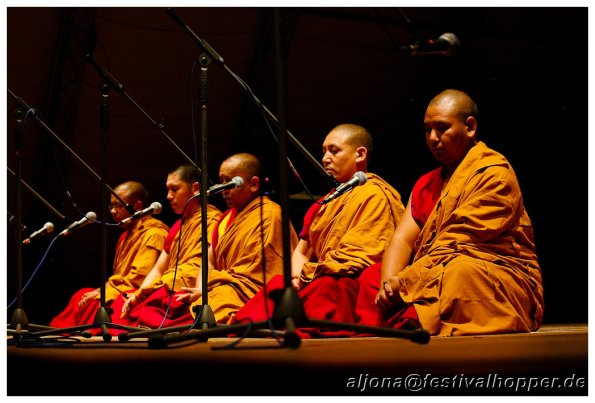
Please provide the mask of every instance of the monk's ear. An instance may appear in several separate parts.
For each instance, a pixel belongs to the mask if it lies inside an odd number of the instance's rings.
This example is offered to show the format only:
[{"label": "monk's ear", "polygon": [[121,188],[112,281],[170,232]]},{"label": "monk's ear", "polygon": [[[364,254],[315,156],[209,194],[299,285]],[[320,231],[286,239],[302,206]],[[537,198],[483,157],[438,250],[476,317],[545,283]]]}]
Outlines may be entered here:
[{"label": "monk's ear", "polygon": [[255,192],[259,191],[260,187],[260,178],[257,176],[253,176],[248,180],[250,188],[250,189]]},{"label": "monk's ear", "polygon": [[138,211],[143,210],[144,206],[142,202],[140,200],[137,200],[133,203],[133,207],[134,211]]},{"label": "monk's ear", "polygon": [[361,163],[365,161],[367,157],[367,148],[363,146],[360,146],[356,148],[356,163]]},{"label": "monk's ear", "polygon": [[200,186],[198,182],[194,182],[191,187],[192,194],[194,195],[198,195],[200,191]]},{"label": "monk's ear", "polygon": [[475,138],[475,136],[477,129],[477,121],[475,117],[474,116],[470,116],[465,119],[465,124],[467,132],[467,137],[471,138]]}]

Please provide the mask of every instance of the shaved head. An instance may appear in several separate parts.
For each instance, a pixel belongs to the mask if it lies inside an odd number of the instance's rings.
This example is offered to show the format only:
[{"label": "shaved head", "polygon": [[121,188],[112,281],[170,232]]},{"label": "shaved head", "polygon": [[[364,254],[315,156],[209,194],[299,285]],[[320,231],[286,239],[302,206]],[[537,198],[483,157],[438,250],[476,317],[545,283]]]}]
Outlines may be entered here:
[{"label": "shaved head", "polygon": [[331,130],[339,132],[346,134],[345,141],[353,147],[357,147],[364,146],[370,154],[373,147],[373,142],[372,137],[368,131],[368,130],[361,126],[354,124],[348,124],[340,124]]},{"label": "shaved head", "polygon": [[115,192],[124,194],[126,195],[127,203],[133,204],[137,201],[141,201],[144,207],[148,204],[148,200],[149,196],[148,192],[145,188],[140,182],[134,181],[127,181],[117,186],[114,190]]},{"label": "shaved head", "polygon": [[473,116],[477,121],[478,113],[478,108],[476,104],[469,95],[462,91],[453,89],[447,89],[435,96],[430,102],[428,106],[446,106],[464,122],[469,116]]},{"label": "shaved head", "polygon": [[260,166],[260,162],[257,157],[251,154],[247,153],[238,153],[240,154],[235,154],[227,158],[223,163],[224,164],[234,165],[236,167],[242,172],[249,178],[255,176],[259,177],[261,168]]}]

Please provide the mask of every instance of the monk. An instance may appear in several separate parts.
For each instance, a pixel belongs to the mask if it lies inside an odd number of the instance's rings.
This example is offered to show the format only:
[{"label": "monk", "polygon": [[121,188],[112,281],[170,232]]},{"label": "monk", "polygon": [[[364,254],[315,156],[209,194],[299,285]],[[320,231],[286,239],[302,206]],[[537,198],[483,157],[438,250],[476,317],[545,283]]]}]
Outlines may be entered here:
[{"label": "monk", "polygon": [[[125,230],[120,237],[117,244],[113,265],[113,273],[108,279],[105,285],[105,306],[109,307],[120,294],[132,288],[140,287],[146,276],[153,267],[163,248],[164,242],[169,228],[159,220],[147,215],[136,220],[128,221],[121,225]],[[79,326],[93,323],[100,304],[100,288],[83,288],[73,295],[67,307],[50,322],[50,326],[59,328]],[[148,206],[149,194],[141,183],[134,181],[127,181],[115,187],[114,192],[123,202],[132,207],[134,211],[139,211]],[[121,222],[130,216],[124,205],[112,195],[110,202],[109,209],[114,222]]]},{"label": "monk", "polygon": [[541,326],[543,314],[543,293],[541,272],[536,255],[531,221],[524,207],[520,187],[512,167],[505,157],[477,139],[477,105],[467,94],[461,91],[448,89],[435,96],[427,107],[424,122],[428,147],[441,166],[421,177],[414,187],[403,218],[397,227],[380,267],[366,273],[364,279],[370,287],[362,287],[361,301],[375,301],[377,309],[360,305],[363,324],[395,326],[404,314],[419,321],[430,334],[442,336],[487,334],[535,331]]},{"label": "monk", "polygon": [[[371,135],[364,127],[353,124],[342,124],[332,129],[326,137],[322,146],[323,154],[322,162],[326,171],[339,183],[346,183],[357,171],[367,172],[365,183],[356,187],[327,203],[315,202],[306,214],[299,242],[292,256],[292,285],[297,289],[304,306],[306,316],[311,319],[356,323],[355,307],[359,287],[358,278],[367,267],[382,260],[383,254],[404,211],[399,193],[379,176],[367,171],[373,144]],[[264,296],[260,295],[238,313],[238,319],[264,320]],[[304,337],[347,335],[342,332],[337,333],[318,329],[301,329],[300,335]],[[266,288],[271,291],[284,286],[282,277],[277,277]],[[269,313],[273,305],[269,299]]]},{"label": "monk", "polygon": [[[240,153],[228,157],[220,166],[219,177],[222,184],[230,182],[236,176],[243,178],[243,185],[223,191],[223,197],[229,209],[223,214],[215,227],[209,252],[208,303],[213,312],[216,322],[220,324],[229,324],[233,322],[236,312],[260,290],[268,279],[283,272],[282,220],[280,206],[261,194],[260,162],[253,154]],[[182,287],[185,292],[177,295],[178,301],[191,304],[190,312],[194,318],[202,303],[202,279],[199,275],[194,288]],[[290,224],[290,250],[293,251],[297,242],[297,235]]]},{"label": "monk", "polygon": [[198,174],[192,165],[182,165],[168,174],[166,184],[168,201],[175,213],[183,216],[172,227],[168,234],[163,250],[154,266],[139,288],[122,294],[113,304],[113,321],[117,324],[134,327],[153,328],[173,326],[179,325],[177,312],[171,304],[176,302],[171,297],[171,293],[194,285],[202,267],[202,214],[207,214],[208,238],[211,234],[221,211],[208,203],[206,212],[202,213],[198,198],[199,192]]}]

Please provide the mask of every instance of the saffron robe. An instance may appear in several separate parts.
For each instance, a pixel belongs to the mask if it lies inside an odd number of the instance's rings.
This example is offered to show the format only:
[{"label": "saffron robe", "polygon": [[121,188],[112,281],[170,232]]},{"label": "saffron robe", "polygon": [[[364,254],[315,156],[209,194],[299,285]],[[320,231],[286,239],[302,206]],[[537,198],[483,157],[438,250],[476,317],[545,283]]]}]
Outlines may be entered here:
[{"label": "saffron robe", "polygon": [[541,326],[543,314],[543,293],[541,272],[535,251],[532,225],[524,206],[521,191],[514,171],[504,156],[488,148],[482,141],[471,149],[452,175],[442,192],[415,244],[416,252],[412,263],[399,274],[401,284],[400,295],[404,302],[414,306],[423,327],[433,335],[463,335],[534,331]]},{"label": "saffron robe", "polygon": [[[239,212],[232,209],[225,212],[213,234],[212,250],[215,264],[208,276],[208,304],[211,308],[217,322],[222,324],[233,323],[236,312],[262,288],[266,281],[283,273],[282,214],[280,206],[265,196],[254,199]],[[290,224],[290,254],[297,244],[297,235]],[[192,307],[203,304],[201,297],[191,305]],[[193,308],[190,312],[195,315]]]},{"label": "saffron robe", "polygon": [[364,269],[374,263],[381,261],[383,254],[404,211],[399,193],[379,176],[372,173],[367,173],[368,179],[364,185],[358,186],[330,203],[320,206],[308,229],[307,234],[303,234],[308,240],[313,249],[313,253],[309,261],[305,263],[300,276],[300,282],[306,284],[323,275],[358,277]]},{"label": "saffron robe", "polygon": [[[146,275],[150,272],[163,248],[164,242],[168,232],[168,227],[160,221],[150,216],[145,216],[134,222],[120,237],[117,244],[113,265],[113,273],[107,281],[105,288],[105,306],[110,306],[119,294],[133,288],[140,287]],[[76,292],[71,298],[66,308],[50,322],[50,326],[59,328],[93,324],[97,310],[100,306],[100,296],[88,301],[81,309],[77,306],[83,295],[95,289],[86,287]]]},{"label": "saffron robe", "polygon": [[[181,225],[174,225],[171,231],[177,231],[172,239],[167,268],[160,277],[156,279],[149,285],[135,291],[135,295],[142,301],[130,310],[126,316],[122,317],[121,310],[124,300],[121,295],[113,304],[113,319],[114,323],[127,326],[155,328],[161,326],[176,326],[187,322],[179,323],[178,317],[186,312],[187,305],[176,303],[175,298],[171,298],[172,293],[180,291],[181,287],[195,287],[196,279],[200,272],[202,265],[202,216],[200,206],[194,208],[181,222]],[[215,207],[207,204],[207,236],[210,236],[221,212]],[[173,309],[181,305],[185,309]]]},{"label": "saffron robe", "polygon": [[[364,185],[356,187],[336,200],[324,205],[314,204],[306,215],[304,229],[301,234],[302,238],[307,238],[313,249],[312,257],[304,265],[300,277],[301,288],[298,294],[303,303],[306,316],[311,319],[328,320],[340,322],[356,323],[355,308],[359,286],[357,279],[363,270],[380,260],[404,211],[399,193],[391,186],[377,175],[368,172],[368,180]],[[237,314],[237,320],[263,320],[267,318],[264,308],[264,295],[262,291]],[[332,337],[352,335],[355,333],[342,331],[334,332],[327,329],[303,328],[298,331],[301,337],[321,336]],[[267,286],[267,293],[283,287],[282,278],[275,278]],[[273,301],[267,296],[267,309],[270,317],[274,305]]]}]

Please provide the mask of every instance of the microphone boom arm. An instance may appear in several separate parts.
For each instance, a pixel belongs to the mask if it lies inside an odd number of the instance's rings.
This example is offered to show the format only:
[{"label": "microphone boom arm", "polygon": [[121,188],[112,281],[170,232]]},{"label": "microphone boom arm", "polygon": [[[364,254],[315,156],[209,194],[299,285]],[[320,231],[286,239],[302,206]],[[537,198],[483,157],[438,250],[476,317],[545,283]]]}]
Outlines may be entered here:
[{"label": "microphone boom arm", "polygon": [[[63,221],[66,217],[62,214],[47,201],[32,188],[28,183],[21,179],[21,182],[24,187],[34,196],[51,212]],[[7,170],[13,175],[16,176],[15,172],[13,171],[8,167],[7,166]]]},{"label": "microphone boom arm", "polygon": [[[35,110],[29,107],[24,100],[17,96],[9,89],[7,89],[9,94],[13,99],[19,107],[26,111],[31,111],[36,120],[46,129],[63,148],[67,150],[70,155],[74,157],[82,165],[94,176],[101,182],[101,177],[87,164],[50,128],[44,121],[40,118]],[[121,203],[125,206],[128,206],[128,204],[122,200],[110,186],[106,182],[105,186],[108,191]]]}]

